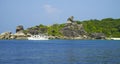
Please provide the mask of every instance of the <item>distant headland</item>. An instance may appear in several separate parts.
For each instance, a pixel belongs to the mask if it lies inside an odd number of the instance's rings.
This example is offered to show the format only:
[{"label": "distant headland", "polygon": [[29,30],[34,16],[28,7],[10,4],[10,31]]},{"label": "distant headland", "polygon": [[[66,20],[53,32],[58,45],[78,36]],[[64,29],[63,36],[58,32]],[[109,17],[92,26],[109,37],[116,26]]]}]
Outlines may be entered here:
[{"label": "distant headland", "polygon": [[32,35],[43,34],[44,34],[48,35],[50,39],[80,39],[84,40],[91,39],[104,39],[112,37],[120,38],[120,19],[107,18],[100,20],[94,19],[82,21],[76,20],[75,21],[73,16],[72,16],[68,18],[66,22],[66,23],[61,24],[57,23],[59,24],[54,24],[50,26],[43,25],[41,24],[36,26],[30,27],[26,29],[24,29],[23,25],[20,25],[16,27],[16,32],[17,33],[13,34],[10,32],[5,32],[0,34],[0,39],[28,39],[26,38]]}]

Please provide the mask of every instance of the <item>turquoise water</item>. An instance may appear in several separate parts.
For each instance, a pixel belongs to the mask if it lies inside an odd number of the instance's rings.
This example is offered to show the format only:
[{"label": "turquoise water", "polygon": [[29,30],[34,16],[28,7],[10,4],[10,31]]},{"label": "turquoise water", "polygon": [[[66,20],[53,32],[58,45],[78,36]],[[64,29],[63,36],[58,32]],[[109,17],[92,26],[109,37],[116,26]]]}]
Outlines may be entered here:
[{"label": "turquoise water", "polygon": [[106,40],[55,40],[41,41],[37,41],[19,40],[0,40],[0,64],[120,64],[120,41]]}]

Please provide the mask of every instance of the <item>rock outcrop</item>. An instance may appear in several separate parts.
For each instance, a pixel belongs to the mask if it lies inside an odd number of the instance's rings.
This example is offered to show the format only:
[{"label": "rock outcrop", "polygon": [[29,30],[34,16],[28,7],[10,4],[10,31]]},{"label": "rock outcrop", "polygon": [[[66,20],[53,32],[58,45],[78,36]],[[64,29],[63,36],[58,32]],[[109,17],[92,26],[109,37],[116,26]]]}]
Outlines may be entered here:
[{"label": "rock outcrop", "polygon": [[72,24],[67,24],[63,29],[62,27],[61,32],[66,38],[71,39],[86,39],[87,37],[87,33],[84,29],[83,25],[81,24],[76,24],[78,23],[74,24],[70,23]]},{"label": "rock outcrop", "polygon": [[27,29],[28,33],[33,35],[38,34],[42,34],[47,33],[47,28],[45,27],[40,28],[39,26],[34,26],[36,27],[29,28]]},{"label": "rock outcrop", "polygon": [[67,23],[73,23],[75,21],[73,19],[75,18],[72,16],[67,19]]},{"label": "rock outcrop", "polygon": [[23,33],[24,27],[21,25],[20,25],[16,27],[16,33]]},{"label": "rock outcrop", "polygon": [[93,33],[89,36],[93,39],[105,39],[105,37],[106,37],[104,33]]},{"label": "rock outcrop", "polygon": [[0,39],[11,39],[11,32],[5,32],[0,35]]},{"label": "rock outcrop", "polygon": [[20,25],[16,27],[16,33],[13,35],[20,36],[26,36],[24,32],[22,31],[24,31],[24,27],[21,25]]},{"label": "rock outcrop", "polygon": [[64,38],[73,39],[87,39],[88,37],[87,38],[87,33],[84,29],[84,28],[82,24],[77,24],[77,22],[72,19],[75,17],[72,16],[70,17],[69,17],[66,24],[64,28],[63,28],[59,31],[66,37]]},{"label": "rock outcrop", "polygon": [[16,27],[16,33],[14,34],[11,33],[13,32],[5,32],[0,34],[0,39],[6,39],[4,40],[13,39],[27,39],[27,35],[25,35],[23,31],[24,29],[22,25],[20,25]]},{"label": "rock outcrop", "polygon": [[0,39],[27,39],[28,36],[33,35],[41,34],[45,34],[49,35],[50,39],[105,39],[106,36],[102,33],[95,33],[89,34],[86,32],[82,23],[77,23],[77,21],[73,20],[75,18],[72,16],[68,18],[66,23],[64,24],[60,24],[59,26],[59,24],[54,26],[54,25],[49,27],[47,26],[41,25],[29,28],[25,30],[23,29],[25,28],[21,25],[17,26],[16,28],[16,32],[17,33],[13,34],[10,32],[5,32],[0,35]]},{"label": "rock outcrop", "polygon": [[24,27],[21,25],[20,25],[16,27],[16,32],[13,37],[15,37],[15,39],[27,39],[27,36],[24,32]]}]

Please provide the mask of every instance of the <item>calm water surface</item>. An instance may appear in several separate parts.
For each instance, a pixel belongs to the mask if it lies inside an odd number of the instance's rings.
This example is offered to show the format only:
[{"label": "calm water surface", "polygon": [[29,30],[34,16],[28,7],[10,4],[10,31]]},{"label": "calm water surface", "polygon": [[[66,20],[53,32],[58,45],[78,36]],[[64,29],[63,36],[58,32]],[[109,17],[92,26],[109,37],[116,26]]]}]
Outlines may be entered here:
[{"label": "calm water surface", "polygon": [[37,41],[19,40],[0,40],[0,64],[120,64],[120,41],[104,40],[55,40],[41,41]]}]

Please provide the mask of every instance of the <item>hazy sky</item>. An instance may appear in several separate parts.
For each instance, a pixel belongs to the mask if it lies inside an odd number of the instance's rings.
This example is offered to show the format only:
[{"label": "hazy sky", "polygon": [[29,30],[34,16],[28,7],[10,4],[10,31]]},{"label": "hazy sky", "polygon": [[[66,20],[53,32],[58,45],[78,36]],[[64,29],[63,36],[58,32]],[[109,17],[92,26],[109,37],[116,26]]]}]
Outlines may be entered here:
[{"label": "hazy sky", "polygon": [[17,25],[23,25],[25,29],[26,28],[37,25],[42,24],[46,25],[50,25],[56,23],[65,23],[67,18],[70,16],[74,16],[75,18],[73,19],[77,20],[81,20],[98,19],[106,18],[110,17],[115,18],[120,18],[120,0],[0,0],[0,33],[8,31],[16,32],[15,31]]}]

